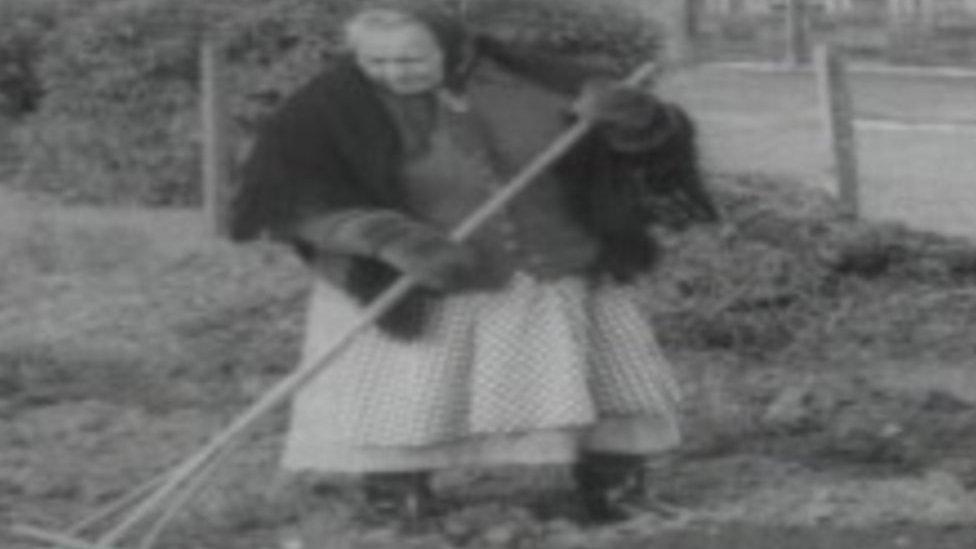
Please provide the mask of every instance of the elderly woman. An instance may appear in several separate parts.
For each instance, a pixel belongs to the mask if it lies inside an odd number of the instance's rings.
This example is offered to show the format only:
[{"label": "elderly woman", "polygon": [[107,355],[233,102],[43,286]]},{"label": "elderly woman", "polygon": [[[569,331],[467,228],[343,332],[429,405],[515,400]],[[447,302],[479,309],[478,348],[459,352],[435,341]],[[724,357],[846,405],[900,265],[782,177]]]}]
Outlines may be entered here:
[{"label": "elderly woman", "polygon": [[[444,468],[512,464],[571,464],[584,507],[595,520],[618,519],[624,511],[615,497],[636,484],[647,455],[673,448],[680,440],[675,410],[678,389],[646,318],[637,308],[633,278],[654,266],[655,248],[646,227],[661,217],[712,220],[715,212],[699,181],[689,119],[681,110],[642,91],[597,82],[607,78],[573,64],[507,48],[487,38],[469,36],[456,21],[436,8],[399,2],[363,9],[346,24],[350,54],[296,92],[263,127],[245,167],[243,184],[233,210],[233,234],[242,241],[266,234],[294,245],[315,276],[307,322],[305,354],[315,356],[340,336],[366,303],[400,274],[410,276],[419,287],[296,396],[283,462],[289,470],[363,474],[370,501],[418,513],[431,508],[430,474]],[[580,115],[592,120],[597,128],[559,163],[465,243],[453,242],[445,235]]]}]

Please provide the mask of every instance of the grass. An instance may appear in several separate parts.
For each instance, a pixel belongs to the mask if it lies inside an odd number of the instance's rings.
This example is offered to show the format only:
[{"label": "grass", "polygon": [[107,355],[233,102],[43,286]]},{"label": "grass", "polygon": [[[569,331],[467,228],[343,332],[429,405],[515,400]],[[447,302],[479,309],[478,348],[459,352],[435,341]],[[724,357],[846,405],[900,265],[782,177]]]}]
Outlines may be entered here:
[{"label": "grass", "polygon": [[[84,515],[83,505],[126,489],[177,459],[294,365],[301,325],[305,274],[284,249],[260,245],[239,248],[208,237],[195,211],[64,209],[8,199],[0,216],[0,400],[13,404],[18,424],[34,434],[28,446],[14,450],[34,471],[16,505],[63,506],[65,518]],[[761,435],[756,410],[795,376],[854,370],[891,359],[942,360],[938,353],[959,357],[976,353],[967,328],[976,317],[976,300],[962,296],[976,285],[973,275],[953,271],[947,250],[960,250],[956,242],[895,227],[841,222],[827,197],[760,178],[737,178],[715,182],[723,204],[739,233],[724,243],[708,228],[665,236],[669,259],[647,283],[647,296],[664,344],[683,371],[693,396],[689,405],[689,453],[726,455]],[[183,522],[166,546],[241,547],[243,537],[262,549],[275,529],[323,503],[306,492],[307,485],[271,483],[283,416],[275,415],[195,506],[196,518]],[[772,387],[749,386],[763,372],[784,373]],[[840,266],[845,257],[882,259],[881,264]],[[499,511],[478,505],[471,512],[494,518]],[[619,545],[593,537],[593,547]],[[474,488],[461,479],[464,497]],[[543,527],[529,524],[529,534]]]},{"label": "grass", "polygon": [[[187,396],[157,389],[180,383],[166,378],[177,373],[191,382],[237,376],[249,367],[253,373],[284,368],[295,353],[287,351],[289,327],[294,334],[301,314],[300,295],[304,282],[297,266],[282,250],[236,248],[208,237],[192,211],[112,211],[64,209],[21,202],[15,206],[7,200],[0,244],[0,366],[18,394],[40,399],[46,395],[111,398],[133,401],[165,402],[168,394],[179,403]],[[284,319],[265,319],[246,315],[246,310],[279,305],[286,308]]]}]

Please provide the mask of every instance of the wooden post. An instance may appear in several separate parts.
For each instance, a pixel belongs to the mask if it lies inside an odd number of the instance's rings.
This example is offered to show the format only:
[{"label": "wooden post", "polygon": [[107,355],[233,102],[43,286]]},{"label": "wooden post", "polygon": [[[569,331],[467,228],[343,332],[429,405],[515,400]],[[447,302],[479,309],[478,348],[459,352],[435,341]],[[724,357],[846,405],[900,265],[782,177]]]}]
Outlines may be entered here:
[{"label": "wooden post", "polygon": [[225,228],[226,191],[228,187],[229,158],[228,154],[219,67],[216,49],[212,42],[204,41],[200,49],[201,113],[202,142],[201,159],[202,194],[204,214],[208,230],[215,236],[222,236],[226,233]]},{"label": "wooden post", "polygon": [[695,56],[695,36],[698,24],[697,5],[696,0],[673,0],[671,4],[669,19],[670,19],[670,27],[673,34],[670,44],[670,52],[669,56],[672,61],[680,65],[691,63]]},{"label": "wooden post", "polygon": [[786,29],[787,48],[785,61],[788,66],[796,67],[810,63],[810,48],[809,33],[806,8],[806,0],[787,0]]},{"label": "wooden post", "polygon": [[704,8],[704,0],[685,0],[684,16],[686,29],[690,38],[694,41],[701,32],[702,19]]},{"label": "wooden post", "polygon": [[853,103],[847,76],[846,65],[841,55],[829,44],[823,44],[816,50],[816,64],[824,128],[836,172],[837,190],[843,213],[846,217],[855,218],[860,214],[860,200],[856,137],[855,132]]}]

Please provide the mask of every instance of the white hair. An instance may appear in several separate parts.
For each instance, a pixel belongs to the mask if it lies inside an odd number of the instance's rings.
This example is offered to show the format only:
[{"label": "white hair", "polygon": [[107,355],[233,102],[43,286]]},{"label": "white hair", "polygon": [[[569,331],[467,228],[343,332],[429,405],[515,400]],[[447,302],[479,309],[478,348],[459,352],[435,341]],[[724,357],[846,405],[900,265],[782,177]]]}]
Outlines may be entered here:
[{"label": "white hair", "polygon": [[394,9],[380,8],[375,8],[362,11],[350,18],[344,26],[344,40],[348,47],[355,48],[364,34],[373,33],[379,31],[384,32],[405,28],[419,28],[429,32],[427,26],[420,20],[409,14]]}]

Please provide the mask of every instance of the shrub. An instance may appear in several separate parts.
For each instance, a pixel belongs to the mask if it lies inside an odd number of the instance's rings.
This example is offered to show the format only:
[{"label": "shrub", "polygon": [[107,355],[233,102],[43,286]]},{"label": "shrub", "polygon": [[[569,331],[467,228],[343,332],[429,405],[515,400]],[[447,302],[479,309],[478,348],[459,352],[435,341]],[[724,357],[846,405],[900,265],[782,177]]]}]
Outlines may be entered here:
[{"label": "shrub", "polygon": [[0,5],[0,114],[20,115],[33,111],[39,105],[44,89],[37,69],[45,50],[45,44],[53,31],[66,21],[100,3],[106,3],[116,0],[4,0]]},{"label": "shrub", "polygon": [[165,205],[194,203],[198,198],[195,184],[198,148],[197,91],[198,45],[206,32],[224,46],[230,63],[228,89],[264,91],[269,80],[294,85],[295,74],[312,72],[311,63],[330,37],[329,28],[334,26],[333,9],[351,1],[281,0],[266,4],[257,0],[216,0],[205,4],[191,0],[122,0],[96,7],[85,16],[66,25],[51,44],[39,73],[48,92],[40,111],[19,141],[44,161],[29,182],[31,189],[52,193],[67,201]]},{"label": "shrub", "polygon": [[38,105],[41,95],[41,87],[36,71],[36,66],[41,54],[42,44],[45,34],[54,24],[57,12],[53,3],[49,0],[12,0],[0,4],[0,114],[17,115],[32,111]]},{"label": "shrub", "polygon": [[12,18],[7,14],[0,13],[0,21],[5,21],[4,28],[0,32],[0,112],[10,115],[21,114],[33,110],[39,102],[41,90],[35,71],[35,63],[39,55],[39,43],[42,33],[34,22],[28,19]]},{"label": "shrub", "polygon": [[[167,0],[104,0],[98,5],[60,29],[37,72],[47,94],[29,129],[20,136],[20,143],[39,159],[38,168],[28,182],[31,190],[51,193],[66,201],[163,205],[185,205],[197,202],[198,129],[197,110],[197,50],[205,32],[219,44],[225,64],[226,89],[234,121],[244,134],[285,94],[317,71],[338,51],[338,24],[360,3],[354,0]],[[598,55],[625,66],[646,58],[657,46],[656,34],[623,13],[578,0],[536,0],[530,3],[507,0],[482,0],[471,13],[473,23],[500,36],[549,51],[578,55]]]},{"label": "shrub", "polygon": [[550,53],[601,58],[624,68],[632,67],[657,55],[661,46],[662,29],[652,23],[632,6],[616,1],[610,10],[606,2],[590,0],[480,0],[471,3],[470,18],[474,26],[507,42],[527,46]]},{"label": "shrub", "polygon": [[152,3],[140,1],[127,1],[97,6],[83,17],[66,24],[51,45],[39,71],[48,91],[41,110],[21,139],[42,160],[41,168],[30,181],[33,188],[54,193],[69,201],[133,199],[149,203],[162,202],[155,198],[176,181],[181,182],[191,174],[184,167],[193,160],[189,143],[177,143],[168,138],[177,133],[187,141],[193,140],[188,108],[194,97],[192,43],[200,31],[202,13],[187,2]]}]

